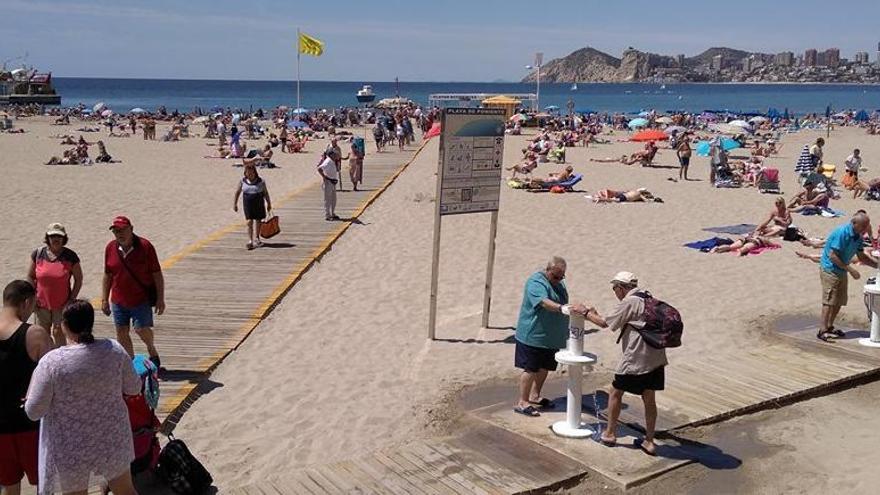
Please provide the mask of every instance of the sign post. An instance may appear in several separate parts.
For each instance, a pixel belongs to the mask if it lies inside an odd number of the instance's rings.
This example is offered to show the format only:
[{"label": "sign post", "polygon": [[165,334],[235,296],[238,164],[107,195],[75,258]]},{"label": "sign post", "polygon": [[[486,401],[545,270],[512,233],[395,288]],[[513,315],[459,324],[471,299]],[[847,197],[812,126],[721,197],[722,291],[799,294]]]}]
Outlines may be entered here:
[{"label": "sign post", "polygon": [[491,212],[490,235],[483,306],[482,325],[487,327],[491,301],[491,294],[497,226],[497,214],[499,205],[503,159],[504,133],[504,110],[493,108],[448,108],[442,112],[438,175],[435,202],[434,234],[428,334],[429,340],[435,338],[439,268],[439,254],[442,217],[446,215]]}]

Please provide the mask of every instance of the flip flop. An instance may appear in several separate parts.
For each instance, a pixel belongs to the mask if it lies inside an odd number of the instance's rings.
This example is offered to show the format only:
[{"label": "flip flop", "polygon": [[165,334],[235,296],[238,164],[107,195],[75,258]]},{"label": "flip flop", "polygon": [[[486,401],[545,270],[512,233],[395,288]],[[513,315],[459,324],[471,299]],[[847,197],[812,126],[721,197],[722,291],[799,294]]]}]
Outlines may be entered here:
[{"label": "flip flop", "polygon": [[634,446],[635,446],[641,450],[641,451],[650,456],[657,456],[656,451],[652,452],[648,450],[644,447],[644,441],[640,439],[636,439],[638,440],[634,440]]},{"label": "flip flop", "polygon": [[833,339],[834,333],[828,330],[820,330],[816,335],[817,338],[822,341],[828,343],[834,343]]},{"label": "flip flop", "polygon": [[555,403],[547,398],[542,398],[538,401],[529,401],[529,403],[538,406],[543,409],[551,409],[555,408]]},{"label": "flip flop", "polygon": [[512,410],[516,413],[521,414],[525,416],[532,417],[539,417],[540,413],[532,406],[523,407],[517,406]]},{"label": "flip flop", "polygon": [[839,338],[844,338],[846,334],[845,333],[844,331],[837,329],[832,326],[826,331],[829,332]]},{"label": "flip flop", "polygon": [[598,440],[600,443],[607,447],[613,447],[617,446],[616,439],[614,441],[610,441],[605,439],[600,436]]}]

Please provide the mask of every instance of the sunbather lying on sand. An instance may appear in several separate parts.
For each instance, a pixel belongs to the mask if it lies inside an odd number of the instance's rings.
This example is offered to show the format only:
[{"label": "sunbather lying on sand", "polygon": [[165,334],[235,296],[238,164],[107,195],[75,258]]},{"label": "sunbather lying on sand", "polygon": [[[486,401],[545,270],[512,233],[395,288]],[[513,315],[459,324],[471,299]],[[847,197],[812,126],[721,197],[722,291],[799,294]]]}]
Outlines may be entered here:
[{"label": "sunbather lying on sand", "polygon": [[640,189],[625,191],[618,191],[608,189],[599,191],[594,199],[595,203],[612,203],[635,202],[663,202],[661,198],[656,197],[649,191],[645,188],[638,188]]},{"label": "sunbather lying on sand", "polygon": [[764,237],[750,234],[731,243],[733,244],[716,246],[709,251],[711,253],[725,253],[736,250],[740,256],[745,256],[755,249],[763,247],[773,246],[774,244]]},{"label": "sunbather lying on sand", "polygon": [[561,172],[557,173],[551,172],[546,179],[538,178],[531,179],[529,183],[529,188],[549,188],[556,184],[569,180],[573,174],[573,167],[569,165]]}]

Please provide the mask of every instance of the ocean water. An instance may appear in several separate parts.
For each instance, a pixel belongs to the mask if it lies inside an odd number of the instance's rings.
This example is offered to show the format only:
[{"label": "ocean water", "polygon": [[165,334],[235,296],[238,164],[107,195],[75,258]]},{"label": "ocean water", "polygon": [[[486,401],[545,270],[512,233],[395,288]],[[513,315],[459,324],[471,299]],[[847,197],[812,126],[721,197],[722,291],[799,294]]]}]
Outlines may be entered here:
[{"label": "ocean water", "polygon": [[[824,112],[829,105],[835,110],[880,109],[880,85],[766,84],[668,84],[664,87],[658,84],[584,84],[572,92],[570,84],[541,84],[540,106],[556,105],[565,110],[570,99],[576,109],[615,112],[637,112],[645,109],[699,111],[710,109],[724,109],[746,112],[765,112],[771,107],[796,113]],[[89,106],[102,101],[118,112],[126,112],[135,106],[153,110],[161,104],[169,110],[189,111],[196,107],[206,110],[216,107],[238,109],[272,108],[279,105],[296,106],[296,83],[288,81],[241,81],[64,78],[55,78],[55,86],[62,96],[62,105],[71,106],[81,102]],[[301,106],[312,109],[356,105],[355,94],[363,84],[371,84],[378,99],[394,96],[398,88],[400,95],[426,105],[431,93],[535,93],[535,84],[507,83],[466,83],[394,82],[356,82],[302,81],[301,86]]]}]

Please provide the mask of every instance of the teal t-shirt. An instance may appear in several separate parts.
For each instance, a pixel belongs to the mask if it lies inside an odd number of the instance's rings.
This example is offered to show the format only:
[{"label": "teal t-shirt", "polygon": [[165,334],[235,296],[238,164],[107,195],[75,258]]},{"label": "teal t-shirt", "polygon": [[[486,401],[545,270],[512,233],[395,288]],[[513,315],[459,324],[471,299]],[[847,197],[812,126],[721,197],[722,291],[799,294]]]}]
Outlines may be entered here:
[{"label": "teal t-shirt", "polygon": [[568,334],[568,316],[561,313],[547,311],[541,305],[542,300],[547,299],[560,304],[568,304],[568,295],[565,283],[561,282],[555,286],[550,283],[543,273],[539,271],[531,275],[525,285],[523,300],[516,329],[516,341],[535,347],[551,349],[561,349],[565,347]]}]

